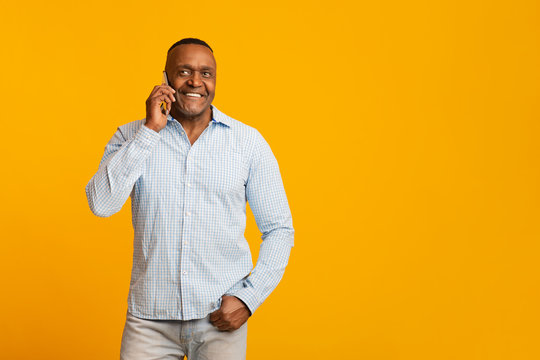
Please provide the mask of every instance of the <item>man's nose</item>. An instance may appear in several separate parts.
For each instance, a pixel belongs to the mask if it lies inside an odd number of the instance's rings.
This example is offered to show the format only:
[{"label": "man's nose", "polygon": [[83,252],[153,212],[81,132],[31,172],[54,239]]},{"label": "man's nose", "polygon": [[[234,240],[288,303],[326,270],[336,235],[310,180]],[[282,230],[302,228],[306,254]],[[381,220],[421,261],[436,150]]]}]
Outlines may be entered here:
[{"label": "man's nose", "polygon": [[188,84],[192,86],[193,87],[200,87],[202,84],[202,79],[199,72],[198,71],[194,71],[188,82]]}]

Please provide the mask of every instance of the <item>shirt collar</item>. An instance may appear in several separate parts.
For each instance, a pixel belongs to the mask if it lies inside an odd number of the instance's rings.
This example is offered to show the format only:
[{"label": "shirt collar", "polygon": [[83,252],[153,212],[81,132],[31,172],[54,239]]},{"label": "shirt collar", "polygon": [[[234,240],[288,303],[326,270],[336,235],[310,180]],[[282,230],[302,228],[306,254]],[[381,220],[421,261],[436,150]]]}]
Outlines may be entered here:
[{"label": "shirt collar", "polygon": [[231,122],[229,117],[220,111],[213,105],[211,105],[212,109],[212,121],[221,123],[229,127],[231,126]]},{"label": "shirt collar", "polygon": [[[231,124],[229,117],[220,111],[213,105],[211,105],[212,111],[212,121],[214,122],[221,123],[230,128]],[[176,121],[169,113],[167,116],[167,121]]]}]

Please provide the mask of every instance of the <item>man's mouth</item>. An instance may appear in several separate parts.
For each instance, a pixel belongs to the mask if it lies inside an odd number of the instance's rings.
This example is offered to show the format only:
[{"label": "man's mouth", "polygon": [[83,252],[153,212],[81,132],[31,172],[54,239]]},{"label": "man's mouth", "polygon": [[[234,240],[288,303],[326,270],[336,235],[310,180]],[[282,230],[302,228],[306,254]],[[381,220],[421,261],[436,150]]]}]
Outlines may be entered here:
[{"label": "man's mouth", "polygon": [[199,98],[203,97],[203,95],[198,93],[188,92],[183,94],[188,97]]}]

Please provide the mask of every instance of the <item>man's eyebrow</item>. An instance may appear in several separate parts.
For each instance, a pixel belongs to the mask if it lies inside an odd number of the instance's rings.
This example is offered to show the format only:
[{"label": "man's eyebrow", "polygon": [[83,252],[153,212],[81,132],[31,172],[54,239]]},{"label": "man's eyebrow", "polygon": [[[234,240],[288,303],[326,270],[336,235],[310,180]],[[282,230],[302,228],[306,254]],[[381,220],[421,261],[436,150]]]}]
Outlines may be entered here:
[{"label": "man's eyebrow", "polygon": [[[195,68],[188,64],[180,64],[176,66],[176,69],[182,68],[186,68],[192,70],[196,69]],[[214,70],[214,68],[209,66],[203,66],[199,69],[202,70]]]}]

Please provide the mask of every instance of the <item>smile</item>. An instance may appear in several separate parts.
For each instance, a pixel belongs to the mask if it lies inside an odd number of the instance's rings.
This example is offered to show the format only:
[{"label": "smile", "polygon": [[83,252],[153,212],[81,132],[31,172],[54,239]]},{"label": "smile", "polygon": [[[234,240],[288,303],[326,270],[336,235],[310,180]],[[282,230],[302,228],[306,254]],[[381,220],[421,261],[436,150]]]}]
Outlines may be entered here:
[{"label": "smile", "polygon": [[183,95],[190,97],[201,98],[202,96],[201,94],[195,93],[186,93]]}]

